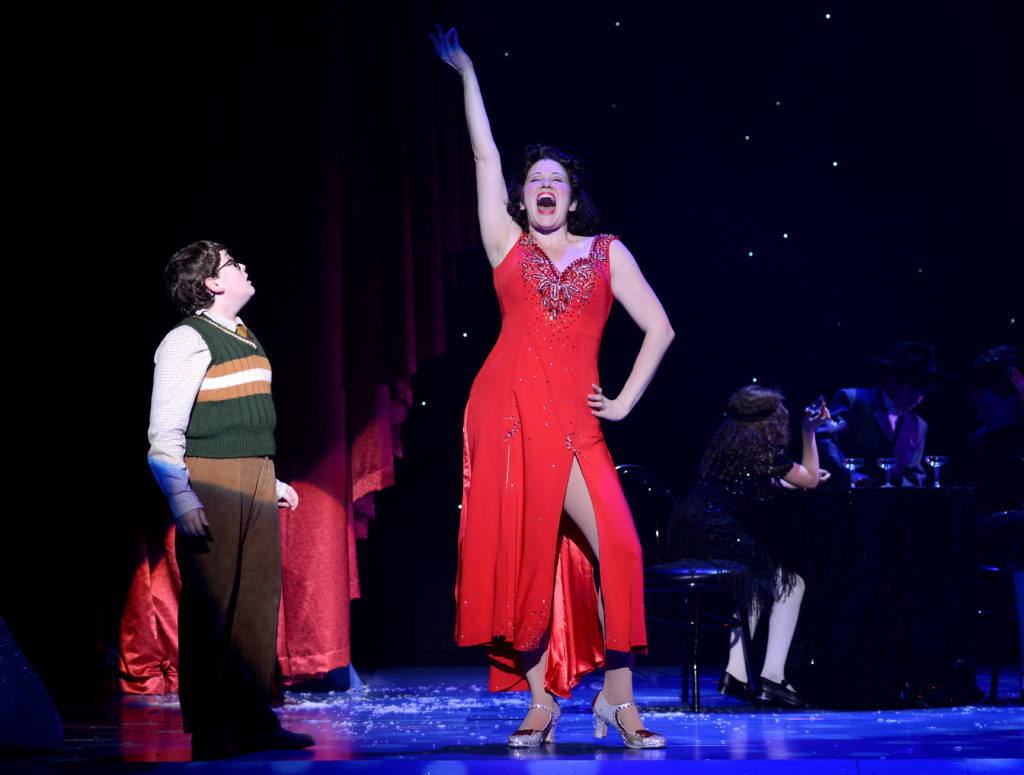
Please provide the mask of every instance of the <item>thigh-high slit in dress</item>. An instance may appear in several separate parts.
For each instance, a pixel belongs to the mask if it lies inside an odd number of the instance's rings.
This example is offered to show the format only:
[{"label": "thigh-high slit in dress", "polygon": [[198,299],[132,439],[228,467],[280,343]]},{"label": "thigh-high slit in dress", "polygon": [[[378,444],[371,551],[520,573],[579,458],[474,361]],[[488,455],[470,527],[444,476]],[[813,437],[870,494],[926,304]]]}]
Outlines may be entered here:
[{"label": "thigh-high slit in dress", "polygon": [[[491,691],[527,689],[525,678],[515,652],[535,650],[551,627],[545,680],[549,691],[565,698],[583,675],[603,664],[605,649],[643,653],[646,648],[641,551],[635,528],[597,419],[588,406],[587,395],[598,381],[597,363],[600,338],[612,304],[608,250],[615,236],[596,235],[588,254],[559,272],[530,235],[525,232],[492,274],[502,313],[501,333],[471,389],[464,420],[464,482],[456,592],[456,641],[461,646],[482,646],[491,657]],[[568,519],[560,519],[573,458],[578,462],[596,515],[606,633],[602,637],[593,567],[586,542]]]}]

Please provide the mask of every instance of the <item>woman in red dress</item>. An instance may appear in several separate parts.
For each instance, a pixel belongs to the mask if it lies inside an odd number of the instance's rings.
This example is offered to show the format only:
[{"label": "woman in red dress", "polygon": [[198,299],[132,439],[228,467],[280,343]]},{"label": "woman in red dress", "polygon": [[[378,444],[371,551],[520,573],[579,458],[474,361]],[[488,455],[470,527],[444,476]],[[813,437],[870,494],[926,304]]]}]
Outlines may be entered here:
[{"label": "woman in red dress", "polygon": [[[508,191],[471,60],[460,47],[454,29],[432,37],[439,57],[462,76],[466,117],[475,160],[479,217],[483,244],[490,263],[502,313],[502,333],[471,388],[464,424],[464,491],[459,543],[456,639],[459,645],[484,647],[492,659],[490,690],[530,689],[533,701],[520,729],[508,738],[510,747],[533,747],[551,739],[561,713],[555,696],[567,697],[584,673],[604,665],[605,683],[594,701],[595,734],[603,738],[610,723],[630,747],[664,747],[665,739],[644,729],[632,697],[632,655],[646,652],[641,551],[632,520],[601,432],[599,419],[619,421],[631,411],[651,380],[674,334],[664,311],[629,251],[614,236],[592,233],[596,213],[582,189],[582,168],[574,158],[548,146],[530,146]],[[614,297],[621,303],[645,335],[633,368],[617,397],[605,396],[596,370],[600,337]]]}]

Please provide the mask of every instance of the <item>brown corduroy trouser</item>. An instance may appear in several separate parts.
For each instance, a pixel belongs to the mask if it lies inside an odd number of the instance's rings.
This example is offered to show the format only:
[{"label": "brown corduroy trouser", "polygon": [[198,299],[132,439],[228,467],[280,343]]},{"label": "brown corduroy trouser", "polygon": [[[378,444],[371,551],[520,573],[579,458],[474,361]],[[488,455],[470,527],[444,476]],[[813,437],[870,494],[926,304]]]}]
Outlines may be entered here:
[{"label": "brown corduroy trouser", "polygon": [[179,695],[185,732],[234,733],[255,733],[273,730],[280,725],[267,703],[274,668],[281,583],[280,530],[273,461],[268,458],[221,459],[186,457],[192,488],[202,503],[210,525],[207,539],[176,535],[176,552],[182,583],[179,611]]}]

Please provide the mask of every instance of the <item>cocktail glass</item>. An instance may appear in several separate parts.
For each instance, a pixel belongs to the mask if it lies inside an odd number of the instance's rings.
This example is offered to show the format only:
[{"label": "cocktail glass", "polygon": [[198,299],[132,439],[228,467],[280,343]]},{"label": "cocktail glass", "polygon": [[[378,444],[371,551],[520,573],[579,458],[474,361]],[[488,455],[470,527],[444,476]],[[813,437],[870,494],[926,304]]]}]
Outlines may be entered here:
[{"label": "cocktail glass", "polygon": [[864,458],[845,458],[842,465],[850,474],[850,484],[853,485],[852,474],[863,466],[864,462]]},{"label": "cocktail glass", "polygon": [[897,466],[897,458],[885,457],[876,458],[876,463],[884,472],[885,478],[885,482],[881,487],[892,487],[890,471]]},{"label": "cocktail glass", "polygon": [[934,469],[934,478],[933,487],[940,487],[940,468],[945,465],[950,461],[950,456],[944,455],[933,455],[925,457],[925,462]]}]

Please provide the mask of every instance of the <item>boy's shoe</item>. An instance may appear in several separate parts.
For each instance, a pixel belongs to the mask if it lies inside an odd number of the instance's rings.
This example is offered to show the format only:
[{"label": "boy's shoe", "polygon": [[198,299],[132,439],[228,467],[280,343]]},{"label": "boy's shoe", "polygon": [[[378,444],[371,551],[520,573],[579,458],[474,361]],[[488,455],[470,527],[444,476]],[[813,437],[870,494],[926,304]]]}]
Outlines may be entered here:
[{"label": "boy's shoe", "polygon": [[204,761],[217,760],[231,757],[235,755],[235,748],[225,732],[197,732],[192,735],[191,741],[192,761]]},{"label": "boy's shoe", "polygon": [[292,732],[283,728],[279,728],[264,732],[232,735],[231,741],[236,753],[245,753],[261,751],[284,750],[301,750],[315,745],[315,739],[308,734]]}]

